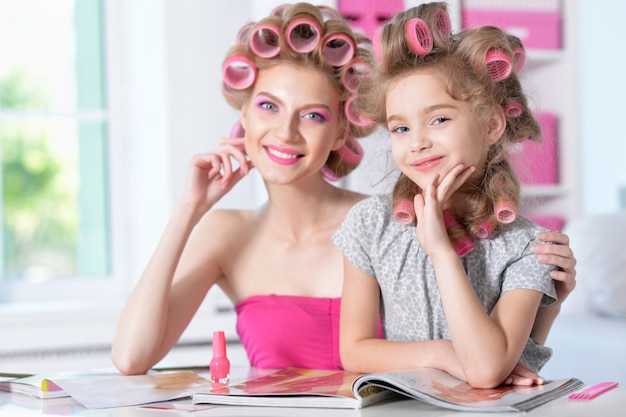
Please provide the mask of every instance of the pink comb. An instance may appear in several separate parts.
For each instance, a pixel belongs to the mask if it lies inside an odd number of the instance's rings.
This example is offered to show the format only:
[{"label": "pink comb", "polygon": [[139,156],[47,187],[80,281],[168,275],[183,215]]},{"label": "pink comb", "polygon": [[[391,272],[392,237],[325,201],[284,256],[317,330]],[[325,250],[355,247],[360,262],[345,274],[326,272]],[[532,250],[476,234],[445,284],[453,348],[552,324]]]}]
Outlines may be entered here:
[{"label": "pink comb", "polygon": [[582,391],[577,393],[570,394],[567,399],[574,399],[589,400],[593,399],[606,392],[618,386],[620,384],[617,382],[603,382],[588,387]]}]

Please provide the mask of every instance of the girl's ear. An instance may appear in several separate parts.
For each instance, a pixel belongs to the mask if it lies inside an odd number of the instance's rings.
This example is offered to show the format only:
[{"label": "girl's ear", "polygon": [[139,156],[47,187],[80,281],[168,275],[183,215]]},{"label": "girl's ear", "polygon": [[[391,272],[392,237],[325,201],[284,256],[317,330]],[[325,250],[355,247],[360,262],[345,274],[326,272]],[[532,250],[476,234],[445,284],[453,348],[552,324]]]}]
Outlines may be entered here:
[{"label": "girl's ear", "polygon": [[487,138],[489,144],[493,144],[497,142],[502,136],[506,128],[506,116],[502,107],[500,106],[493,106],[491,114],[488,120],[487,129]]}]

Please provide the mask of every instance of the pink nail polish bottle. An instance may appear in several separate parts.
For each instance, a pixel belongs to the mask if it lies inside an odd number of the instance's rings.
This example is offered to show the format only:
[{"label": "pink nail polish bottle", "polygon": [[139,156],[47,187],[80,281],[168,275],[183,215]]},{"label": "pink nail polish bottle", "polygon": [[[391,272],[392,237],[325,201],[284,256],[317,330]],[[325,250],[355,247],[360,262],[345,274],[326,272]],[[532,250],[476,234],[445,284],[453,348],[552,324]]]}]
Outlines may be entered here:
[{"label": "pink nail polish bottle", "polygon": [[211,382],[222,384],[227,384],[229,380],[230,363],[226,355],[226,345],[224,331],[216,331],[213,333],[212,344],[213,356],[210,363]]}]

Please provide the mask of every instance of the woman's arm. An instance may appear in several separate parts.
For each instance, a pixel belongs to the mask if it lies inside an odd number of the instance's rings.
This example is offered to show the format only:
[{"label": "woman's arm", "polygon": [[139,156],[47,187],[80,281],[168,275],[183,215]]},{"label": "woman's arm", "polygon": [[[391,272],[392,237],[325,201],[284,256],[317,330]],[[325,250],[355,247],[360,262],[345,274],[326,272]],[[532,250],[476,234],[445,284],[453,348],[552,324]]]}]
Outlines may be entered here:
[{"label": "woman's arm", "polygon": [[551,278],[555,281],[557,296],[557,302],[547,306],[539,308],[531,334],[532,338],[544,345],[553,324],[560,311],[562,304],[570,293],[576,288],[576,260],[572,251],[569,245],[569,237],[565,234],[561,232],[543,232],[538,235],[538,239],[545,243],[534,245],[533,252],[538,255],[539,261],[545,264],[555,265],[558,268],[550,272]]},{"label": "woman's arm", "polygon": [[229,159],[234,151],[231,145],[222,146],[215,152],[194,157],[190,164],[184,193],[176,207],[153,254],[132,293],[119,319],[111,354],[114,365],[124,374],[143,374],[166,355],[176,342],[195,313],[207,291],[219,276],[219,269],[212,253],[218,253],[220,228],[224,228],[224,222],[208,216],[196,227],[200,218],[246,174],[248,166],[244,164],[244,169],[232,170]]}]

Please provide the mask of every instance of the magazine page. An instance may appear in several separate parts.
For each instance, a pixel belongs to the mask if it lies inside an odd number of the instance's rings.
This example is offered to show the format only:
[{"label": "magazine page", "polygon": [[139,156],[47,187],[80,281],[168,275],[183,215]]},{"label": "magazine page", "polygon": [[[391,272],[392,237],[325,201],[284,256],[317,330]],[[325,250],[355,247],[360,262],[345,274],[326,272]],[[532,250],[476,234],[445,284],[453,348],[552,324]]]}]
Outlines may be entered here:
[{"label": "magazine page", "polygon": [[483,389],[475,388],[443,371],[430,368],[422,368],[413,370],[376,374],[364,375],[355,382],[355,391],[369,385],[384,387],[396,391],[406,396],[426,402],[430,404],[456,410],[467,411],[525,411],[578,389],[585,384],[575,378],[546,381],[545,385],[523,386],[503,386],[491,389]]},{"label": "magazine page", "polygon": [[192,396],[196,392],[204,390],[211,386],[211,382],[191,371],[183,372],[161,373],[151,373],[144,375],[125,376],[120,374],[83,376],[74,378],[70,377],[55,378],[54,382],[75,400],[88,408],[105,408],[131,406],[175,399]]},{"label": "magazine page", "polygon": [[[352,393],[352,386],[359,374],[342,371],[303,369],[297,368],[285,368],[261,377],[249,379],[241,383],[215,387],[208,391],[194,394],[194,403],[207,403],[218,404],[287,407],[353,408],[358,408],[382,400],[382,395],[369,397],[364,401]],[[379,393],[383,390],[374,390]]]}]

